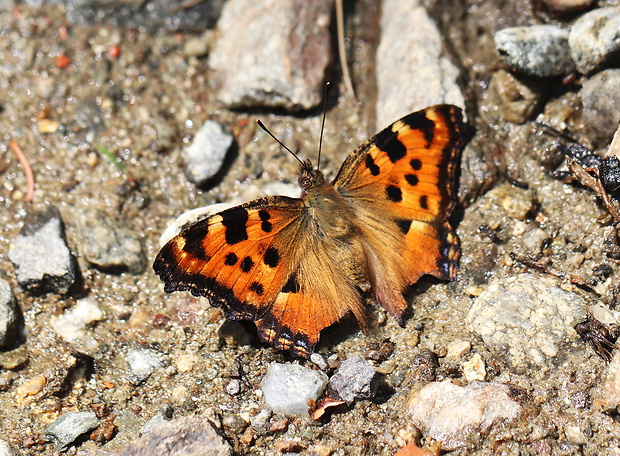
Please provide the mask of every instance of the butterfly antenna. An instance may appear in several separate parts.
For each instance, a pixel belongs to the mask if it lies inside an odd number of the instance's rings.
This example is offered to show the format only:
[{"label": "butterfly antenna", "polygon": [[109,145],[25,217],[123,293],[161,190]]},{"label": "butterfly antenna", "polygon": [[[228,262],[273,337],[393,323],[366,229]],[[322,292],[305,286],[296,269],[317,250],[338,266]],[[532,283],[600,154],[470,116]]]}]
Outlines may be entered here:
[{"label": "butterfly antenna", "polygon": [[327,82],[325,86],[324,98],[323,109],[323,115],[320,133],[319,148],[318,152],[317,169],[320,169],[320,164],[322,145],[323,136],[324,128],[326,117],[327,104],[328,96],[329,92],[330,82]]},{"label": "butterfly antenna", "polygon": [[259,120],[255,121],[257,122],[258,126],[271,136],[276,142],[293,156],[302,166],[304,165],[303,161],[299,158],[295,152],[294,152],[284,144],[268,130],[266,126]]}]

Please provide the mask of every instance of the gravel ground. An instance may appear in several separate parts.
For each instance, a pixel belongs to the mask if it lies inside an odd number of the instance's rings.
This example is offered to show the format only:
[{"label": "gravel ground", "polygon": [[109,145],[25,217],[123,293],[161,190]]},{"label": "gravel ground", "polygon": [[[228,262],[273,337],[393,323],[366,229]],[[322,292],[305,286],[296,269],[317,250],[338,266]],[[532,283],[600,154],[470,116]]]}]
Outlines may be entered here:
[{"label": "gravel ground", "polygon": [[[109,3],[0,2],[0,348],[0,454],[162,454],[155,444],[180,435],[200,444],[190,454],[243,454],[392,455],[411,442],[424,447],[431,454],[619,454],[620,362],[615,357],[609,364],[579,337],[573,326],[591,313],[608,325],[615,323],[620,251],[611,215],[594,194],[585,187],[561,181],[552,174],[563,164],[566,141],[547,133],[534,119],[571,132],[582,144],[605,151],[617,127],[618,67],[612,32],[610,58],[587,63],[588,75],[529,76],[503,62],[492,37],[501,28],[545,23],[569,30],[592,2],[423,2],[439,32],[442,56],[429,65],[446,70],[445,78],[409,76],[396,68],[383,75],[375,57],[386,23],[379,20],[380,1],[365,0],[345,5],[345,30],[356,103],[345,89],[338,62],[328,40],[318,40],[297,64],[305,71],[289,80],[276,57],[268,63],[289,92],[279,98],[255,92],[252,104],[221,82],[228,72],[254,71],[243,59],[208,60],[223,30],[213,32],[222,9],[237,1],[220,2],[160,3],[126,2],[114,13]],[[400,92],[386,89],[416,84],[426,97],[436,78],[449,103],[464,101],[471,133],[462,161],[458,208],[453,218],[464,249],[458,279],[450,284],[424,277],[407,295],[411,305],[404,328],[374,303],[368,302],[369,330],[363,335],[350,318],[324,331],[312,361],[297,360],[260,342],[252,325],[226,321],[219,310],[185,292],[167,295],[151,268],[163,232],[173,218],[190,209],[222,202],[237,202],[284,191],[297,181],[297,163],[254,124],[257,117],[301,156],[315,158],[321,123],[321,108],[305,108],[319,99],[325,78],[333,80],[324,133],[322,172],[333,177],[347,154],[382,127],[374,120],[387,116]],[[260,386],[271,364],[296,362],[331,377],[342,362],[360,355],[380,373],[347,402],[329,409],[318,421],[270,412]],[[219,169],[195,184],[198,164],[186,164],[188,147],[207,120],[223,126],[213,147],[235,140]],[[278,12],[265,25],[269,39],[290,28],[305,38],[303,25]],[[336,36],[329,1],[303,14]],[[14,152],[18,144],[33,169],[35,188],[30,202],[25,169]],[[259,75],[240,75],[240,84],[267,76]],[[252,24],[252,16],[238,13],[239,24]],[[581,85],[588,85],[589,98],[581,98]]]}]

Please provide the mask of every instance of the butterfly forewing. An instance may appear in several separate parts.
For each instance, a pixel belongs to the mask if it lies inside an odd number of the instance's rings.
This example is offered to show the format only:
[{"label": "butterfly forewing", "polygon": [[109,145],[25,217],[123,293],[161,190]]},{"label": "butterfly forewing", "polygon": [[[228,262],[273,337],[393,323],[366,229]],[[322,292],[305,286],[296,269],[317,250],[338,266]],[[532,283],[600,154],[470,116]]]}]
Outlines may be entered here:
[{"label": "butterfly forewing", "polygon": [[209,217],[188,228],[168,242],[160,251],[153,266],[155,271],[164,282],[166,291],[190,290],[194,295],[210,297],[215,305],[221,306],[229,319],[255,319],[261,316],[284,286],[297,258],[285,240],[298,230],[302,213],[302,200],[284,197],[269,197],[235,207]]}]

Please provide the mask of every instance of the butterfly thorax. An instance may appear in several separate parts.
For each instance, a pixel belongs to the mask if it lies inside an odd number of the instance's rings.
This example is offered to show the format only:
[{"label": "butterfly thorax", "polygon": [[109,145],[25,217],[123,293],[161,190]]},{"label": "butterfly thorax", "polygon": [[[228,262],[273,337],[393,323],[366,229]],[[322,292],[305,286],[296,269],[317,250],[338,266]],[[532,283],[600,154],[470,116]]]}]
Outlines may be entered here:
[{"label": "butterfly thorax", "polygon": [[312,226],[312,230],[323,238],[334,239],[342,239],[353,235],[357,229],[355,222],[356,218],[353,210],[332,184],[326,181],[321,171],[313,167],[310,162],[306,161],[302,165],[298,182],[302,189],[301,197],[307,210],[308,218]]}]

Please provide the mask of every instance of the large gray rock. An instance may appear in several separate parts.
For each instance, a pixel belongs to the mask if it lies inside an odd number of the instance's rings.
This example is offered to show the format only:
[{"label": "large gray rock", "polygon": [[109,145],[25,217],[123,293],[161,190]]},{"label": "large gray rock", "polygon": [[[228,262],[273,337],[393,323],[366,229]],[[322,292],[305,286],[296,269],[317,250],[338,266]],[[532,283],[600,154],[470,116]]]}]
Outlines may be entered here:
[{"label": "large gray rock", "polygon": [[435,104],[450,103],[464,108],[464,98],[456,82],[460,72],[446,55],[442,37],[438,28],[425,9],[417,0],[405,2],[398,0],[383,0],[380,26],[381,37],[376,56],[377,87],[378,91],[376,109],[377,129],[384,128],[392,122],[409,113]]},{"label": "large gray rock", "polygon": [[19,327],[19,322],[15,298],[13,294],[9,283],[5,280],[0,278],[0,348],[10,347],[14,346],[17,340],[17,335]]},{"label": "large gray rock", "polygon": [[218,98],[229,107],[261,106],[266,107],[281,107],[291,110],[309,109],[318,105],[322,98],[325,69],[331,58],[330,41],[330,20],[333,4],[332,0],[315,0],[311,2],[304,0],[229,0],[225,5],[217,25],[216,38],[209,60],[209,66],[214,70],[213,79],[219,90]]}]

